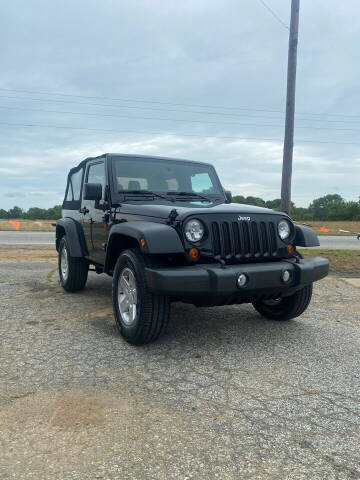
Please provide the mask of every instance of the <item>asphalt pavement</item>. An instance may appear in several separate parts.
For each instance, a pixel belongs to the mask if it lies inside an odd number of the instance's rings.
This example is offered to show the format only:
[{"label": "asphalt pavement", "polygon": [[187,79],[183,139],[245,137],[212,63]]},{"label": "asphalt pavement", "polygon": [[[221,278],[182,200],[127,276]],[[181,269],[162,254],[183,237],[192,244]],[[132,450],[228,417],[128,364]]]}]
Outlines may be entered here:
[{"label": "asphalt pavement", "polygon": [[[54,245],[55,233],[53,232],[32,232],[0,231],[0,244],[32,245],[31,244],[37,245],[44,244],[42,245],[50,244]],[[319,236],[321,247],[319,248],[332,249],[353,249],[360,250],[360,241],[354,236]]]},{"label": "asphalt pavement", "polygon": [[12,245],[10,244],[23,245],[40,245],[38,244],[45,245],[54,244],[55,240],[55,232],[39,232],[17,231],[0,231],[0,244],[5,244]]},{"label": "asphalt pavement", "polygon": [[267,321],[258,315],[251,305],[210,308],[198,308],[183,304],[173,304],[168,332],[158,342],[142,347],[131,347],[118,334],[113,320],[111,297],[111,279],[91,272],[85,290],[75,294],[64,293],[58,282],[56,263],[21,262],[21,256],[15,263],[0,263],[0,478],[20,480],[216,480],[347,480],[360,478],[360,360],[360,290],[332,276],[316,284],[312,304],[299,319],[288,322]]}]

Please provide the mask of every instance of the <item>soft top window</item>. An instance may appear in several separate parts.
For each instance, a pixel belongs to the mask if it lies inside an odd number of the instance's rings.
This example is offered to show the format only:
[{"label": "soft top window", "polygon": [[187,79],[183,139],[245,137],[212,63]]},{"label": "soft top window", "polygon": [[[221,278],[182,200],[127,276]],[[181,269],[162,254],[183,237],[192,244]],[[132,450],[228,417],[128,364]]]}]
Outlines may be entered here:
[{"label": "soft top window", "polygon": [[83,174],[83,169],[80,169],[80,170],[74,173],[70,176],[69,183],[69,187],[68,191],[67,200],[72,201],[76,201],[80,200],[81,187]]},{"label": "soft top window", "polygon": [[104,195],[104,191],[106,183],[105,166],[104,162],[97,162],[99,163],[90,164],[88,169],[87,176],[87,183],[99,183],[102,185],[103,189],[103,197]]},{"label": "soft top window", "polygon": [[63,208],[68,209],[75,209],[79,207],[81,194],[83,176],[84,170],[82,166],[81,168],[76,170],[72,173],[69,174],[67,188],[64,202],[63,203]]}]

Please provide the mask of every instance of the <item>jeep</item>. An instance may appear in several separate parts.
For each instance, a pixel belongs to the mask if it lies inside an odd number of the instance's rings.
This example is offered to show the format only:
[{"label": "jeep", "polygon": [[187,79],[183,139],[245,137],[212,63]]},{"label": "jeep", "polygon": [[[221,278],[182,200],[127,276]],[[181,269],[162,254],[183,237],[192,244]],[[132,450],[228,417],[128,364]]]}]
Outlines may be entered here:
[{"label": "jeep", "polygon": [[89,269],[112,276],[112,297],[115,321],[119,331],[126,341],[134,345],[141,345],[155,340],[165,332],[168,322],[171,302],[180,301],[203,307],[250,303],[264,318],[281,321],[290,320],[302,314],[308,306],[312,295],[312,283],[328,275],[329,261],[320,257],[303,259],[296,248],[319,246],[317,235],[310,228],[294,224],[287,214],[269,209],[232,203],[231,192],[224,190],[212,164],[183,160],[137,155],[105,154],[94,158],[87,158],[69,172],[61,217],[56,224],[56,244],[60,281],[63,288],[70,293],[85,288]]}]

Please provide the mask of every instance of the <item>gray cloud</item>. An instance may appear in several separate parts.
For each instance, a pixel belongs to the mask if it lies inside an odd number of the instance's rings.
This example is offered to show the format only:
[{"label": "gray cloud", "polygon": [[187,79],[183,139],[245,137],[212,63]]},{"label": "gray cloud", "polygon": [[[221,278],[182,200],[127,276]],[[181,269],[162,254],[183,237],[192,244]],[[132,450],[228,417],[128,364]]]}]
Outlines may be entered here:
[{"label": "gray cloud", "polygon": [[[14,202],[25,208],[33,205],[46,206],[61,202],[67,170],[87,156],[110,151],[172,156],[214,162],[224,183],[236,193],[271,198],[279,197],[281,172],[288,32],[257,2],[247,2],[206,0],[177,2],[154,0],[147,2],[141,0],[56,2],[14,0],[3,8],[0,23],[0,42],[8,47],[0,51],[2,73],[0,88],[17,89],[198,105],[221,105],[271,111],[234,110],[67,97],[0,91],[0,208],[10,208]],[[360,5],[354,0],[341,3],[332,0],[317,4],[302,2],[298,64],[296,133],[294,159],[293,198],[297,204],[304,205],[316,196],[335,191],[350,199],[358,198],[360,172],[359,109],[360,100],[358,48],[360,34],[356,19],[360,13]],[[284,0],[271,0],[271,7],[288,23],[289,3]],[[4,124],[39,124],[45,127],[8,126]],[[356,117],[336,117],[329,114],[359,115]],[[302,115],[314,111],[323,115]],[[94,130],[116,130],[107,133]]]}]

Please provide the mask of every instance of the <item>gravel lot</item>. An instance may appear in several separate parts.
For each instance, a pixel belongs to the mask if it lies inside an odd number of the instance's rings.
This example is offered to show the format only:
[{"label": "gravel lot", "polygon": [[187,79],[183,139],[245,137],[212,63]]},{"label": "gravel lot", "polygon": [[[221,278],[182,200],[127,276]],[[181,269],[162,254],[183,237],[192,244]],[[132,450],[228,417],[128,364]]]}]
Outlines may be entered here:
[{"label": "gravel lot", "polygon": [[169,330],[165,337],[151,345],[139,348],[129,346],[116,334],[111,307],[111,279],[91,273],[86,290],[77,294],[66,294],[59,288],[55,263],[37,262],[11,263],[1,262],[0,271],[0,478],[34,480],[107,479],[194,479],[360,479],[360,390],[359,363],[360,341],[360,290],[335,277],[329,277],[316,286],[314,300],[309,310],[298,320],[283,324],[261,319],[251,306],[235,306],[212,309],[201,309],[181,304],[173,305]]}]

